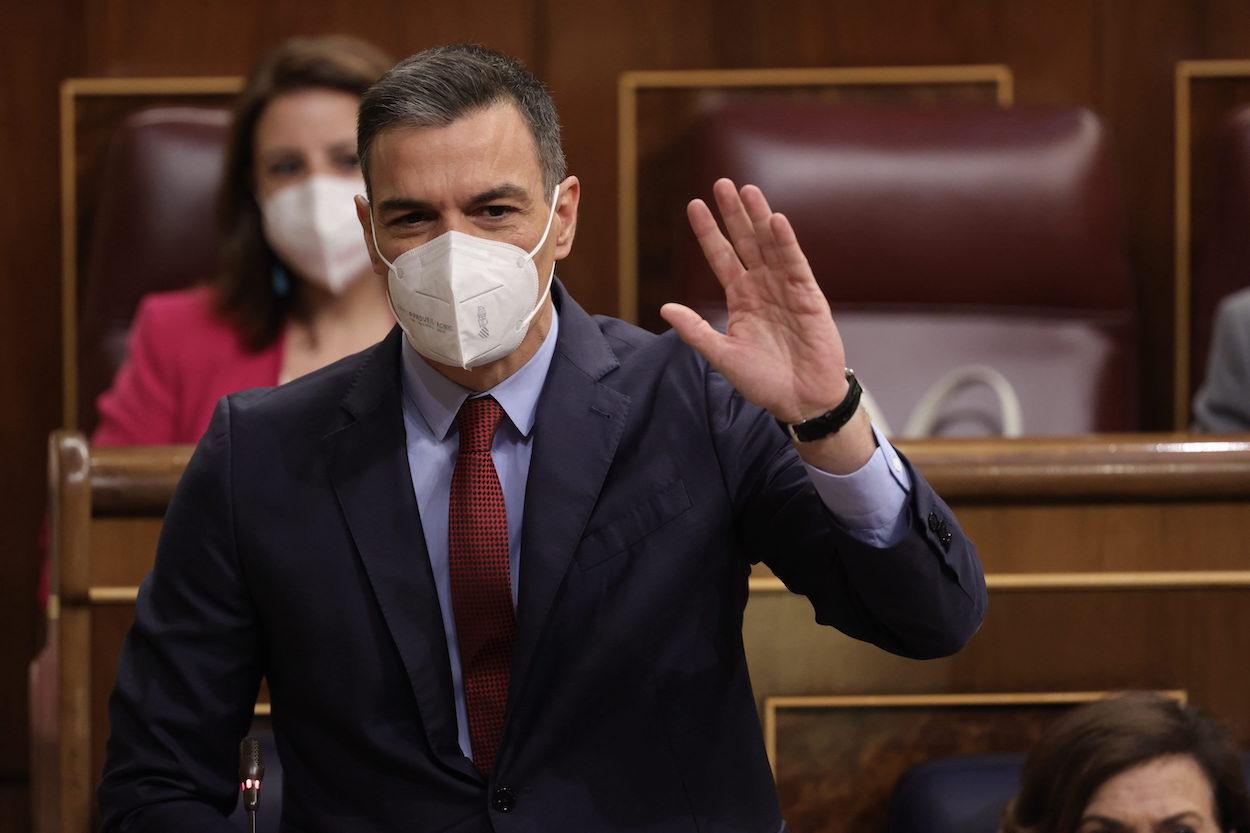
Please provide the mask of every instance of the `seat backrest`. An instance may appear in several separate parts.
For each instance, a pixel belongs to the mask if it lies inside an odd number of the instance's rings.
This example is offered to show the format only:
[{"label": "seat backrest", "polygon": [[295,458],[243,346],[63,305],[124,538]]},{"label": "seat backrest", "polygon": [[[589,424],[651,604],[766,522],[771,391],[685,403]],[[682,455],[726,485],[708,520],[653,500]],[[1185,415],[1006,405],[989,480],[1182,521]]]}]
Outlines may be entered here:
[{"label": "seat backrest", "polygon": [[[732,99],[710,110],[692,129],[682,167],[693,193],[704,194],[719,175],[762,186],[776,210],[787,214],[844,331],[850,361],[896,426],[927,387],[948,371],[966,364],[989,364],[1004,373],[1018,389],[1029,433],[1068,433],[1136,427],[1136,305],[1123,244],[1123,223],[1106,130],[1100,118],[1081,108],[1043,108],[855,106],[810,100]],[[724,298],[691,235],[682,234],[675,248],[670,279],[679,300],[713,308]]]},{"label": "seat backrest", "polygon": [[1193,260],[1190,315],[1189,376],[1191,389],[1186,394],[1190,400],[1205,377],[1216,309],[1221,299],[1250,284],[1250,196],[1250,105],[1234,109],[1223,121],[1210,147],[1206,180],[1211,185],[1204,210],[1194,212],[1193,243]]},{"label": "seat backrest", "polygon": [[[1023,753],[938,758],[913,767],[899,781],[891,798],[886,833],[997,833],[1005,809],[1018,790],[1025,757]],[[1250,754],[1242,753],[1243,778],[1250,787]]]},{"label": "seat backrest", "polygon": [[1024,753],[947,757],[929,761],[912,768],[900,780],[891,798],[886,833],[997,833],[1004,808],[1018,790]]},{"label": "seat backrest", "polygon": [[215,209],[231,112],[217,108],[165,107],[140,111],[126,118],[111,140],[94,205],[80,287],[78,379],[79,426],[89,431],[95,422],[95,397],[107,388],[124,358],[129,327],[140,298],[150,292],[182,288],[210,277],[215,264]]}]

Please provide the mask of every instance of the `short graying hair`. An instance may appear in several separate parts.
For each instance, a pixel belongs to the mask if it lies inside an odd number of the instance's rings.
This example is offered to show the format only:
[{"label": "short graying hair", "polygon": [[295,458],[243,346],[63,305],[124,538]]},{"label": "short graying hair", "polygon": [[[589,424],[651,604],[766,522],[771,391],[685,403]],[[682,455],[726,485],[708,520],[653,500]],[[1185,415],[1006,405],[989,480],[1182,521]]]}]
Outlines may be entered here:
[{"label": "short graying hair", "polygon": [[369,155],[373,143],[383,130],[398,127],[444,127],[472,112],[503,101],[513,102],[525,120],[535,143],[547,198],[566,174],[566,163],[561,144],[559,119],[549,92],[520,62],[477,44],[459,44],[428,49],[405,59],[388,71],[363,95],[359,111],[357,135],[358,154],[367,189],[371,195]]}]

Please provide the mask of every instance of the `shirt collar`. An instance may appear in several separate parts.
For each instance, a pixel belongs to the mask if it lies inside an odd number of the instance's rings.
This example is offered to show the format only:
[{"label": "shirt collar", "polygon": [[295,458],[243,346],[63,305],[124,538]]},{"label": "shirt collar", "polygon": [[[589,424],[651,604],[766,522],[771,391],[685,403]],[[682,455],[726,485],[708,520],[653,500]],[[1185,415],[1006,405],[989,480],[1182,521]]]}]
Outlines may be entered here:
[{"label": "shirt collar", "polygon": [[[474,392],[448,379],[426,362],[411,345],[406,336],[402,338],[402,375],[405,404],[415,409],[424,420],[435,438],[441,442],[446,438],[462,404]],[[554,354],[559,325],[557,312],[553,303],[550,329],[540,347],[524,366],[490,390],[482,392],[494,397],[519,433],[527,437],[533,428],[539,396]]]}]

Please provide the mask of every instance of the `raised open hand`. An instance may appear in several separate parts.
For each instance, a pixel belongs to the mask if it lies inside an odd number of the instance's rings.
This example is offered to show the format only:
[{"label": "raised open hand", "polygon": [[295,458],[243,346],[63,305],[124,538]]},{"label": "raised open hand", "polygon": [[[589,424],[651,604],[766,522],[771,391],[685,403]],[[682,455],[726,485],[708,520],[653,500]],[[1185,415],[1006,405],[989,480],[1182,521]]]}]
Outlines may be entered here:
[{"label": "raised open hand", "polygon": [[840,402],[848,387],[844,377],[844,348],[828,304],[817,283],[790,224],[783,214],[773,213],[762,191],[750,184],[739,191],[731,180],[721,179],[714,184],[714,195],[730,239],[724,237],[707,205],[697,198],[688,205],[689,221],[704,254],[724,290],[728,314],[727,333],[720,334],[690,308],[675,303],[664,304],[660,314],[692,348],[699,352],[749,400],[786,422],[797,422],[822,414]]},{"label": "raised open hand", "polygon": [[[724,290],[728,314],[727,331],[722,335],[690,308],[671,302],[661,308],[662,317],[748,400],[786,422],[799,422],[822,414],[839,404],[847,392],[844,346],[827,303],[787,218],[772,211],[761,189],[748,184],[739,191],[731,180],[719,179],[712,189],[729,238],[725,238],[707,205],[697,198],[688,205],[688,218],[704,254]],[[850,457],[862,463],[874,446],[865,419],[854,437],[842,437],[856,447]]]}]

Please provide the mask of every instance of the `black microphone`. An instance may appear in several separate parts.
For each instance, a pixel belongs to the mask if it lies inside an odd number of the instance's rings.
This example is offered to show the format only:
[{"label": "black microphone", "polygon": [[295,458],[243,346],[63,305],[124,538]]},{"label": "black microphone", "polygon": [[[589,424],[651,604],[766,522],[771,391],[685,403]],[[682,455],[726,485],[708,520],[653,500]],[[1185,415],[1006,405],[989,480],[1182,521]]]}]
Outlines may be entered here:
[{"label": "black microphone", "polygon": [[259,794],[264,774],[264,765],[260,743],[254,736],[247,736],[240,743],[239,781],[245,809],[248,815],[250,830],[255,833],[256,827],[256,812],[259,801]]}]

